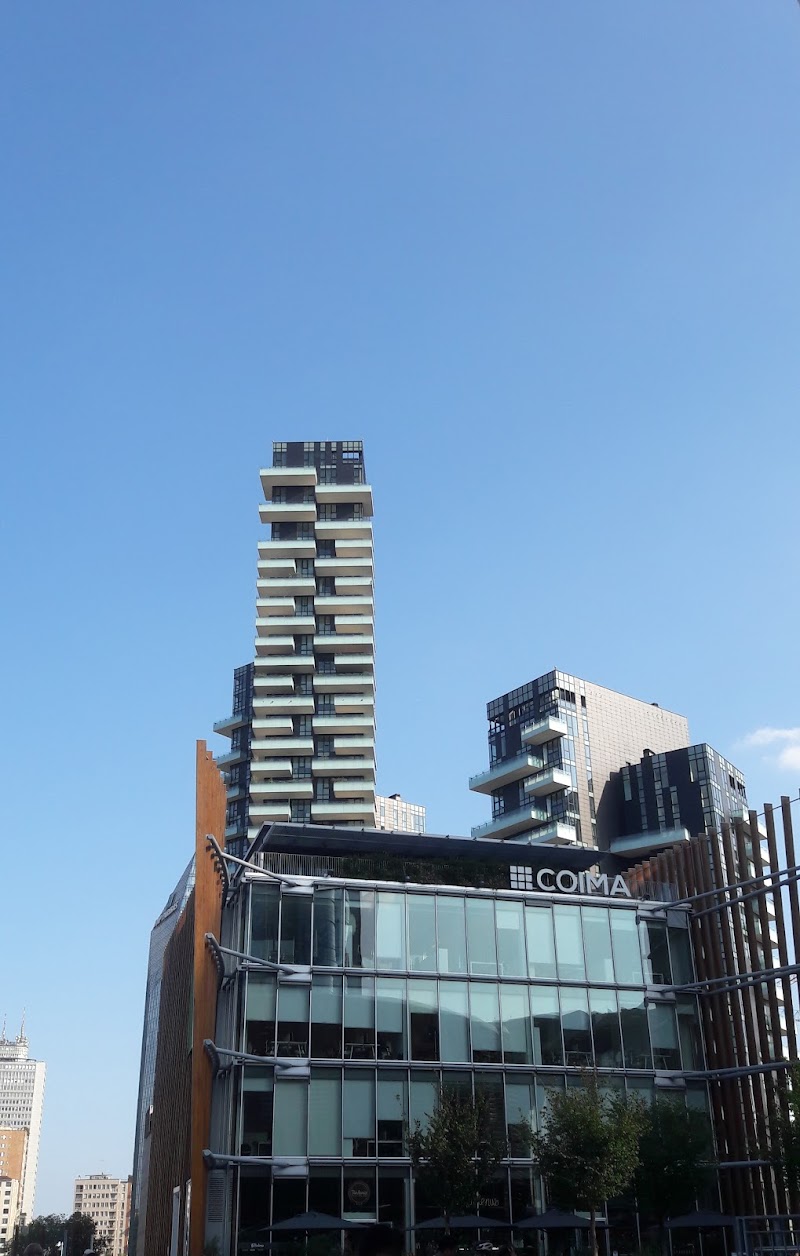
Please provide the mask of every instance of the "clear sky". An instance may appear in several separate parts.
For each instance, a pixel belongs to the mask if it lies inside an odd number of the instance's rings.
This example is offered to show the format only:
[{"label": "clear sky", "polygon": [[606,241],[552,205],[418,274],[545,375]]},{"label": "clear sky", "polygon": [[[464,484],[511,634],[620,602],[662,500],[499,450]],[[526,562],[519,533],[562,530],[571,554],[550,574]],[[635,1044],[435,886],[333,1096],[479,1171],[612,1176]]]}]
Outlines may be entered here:
[{"label": "clear sky", "polygon": [[708,740],[747,772],[752,802],[796,792],[800,771],[797,617],[800,145],[800,9],[794,0],[347,1],[153,0],[127,5],[77,1],[0,7],[0,346],[2,553],[0,1006],[15,1027],[24,1005],[33,1053],[49,1062],[37,1211],[69,1210],[75,1173],[130,1171],[148,930],[189,856],[193,831],[194,745],[230,707],[231,669],[252,657],[259,466],[270,461],[272,439],[363,439],[376,503],[379,786],[428,805],[431,830],[461,832],[488,816],[486,800],[467,793],[466,778],[485,764],[485,701],[555,666],[688,714],[694,740]]}]

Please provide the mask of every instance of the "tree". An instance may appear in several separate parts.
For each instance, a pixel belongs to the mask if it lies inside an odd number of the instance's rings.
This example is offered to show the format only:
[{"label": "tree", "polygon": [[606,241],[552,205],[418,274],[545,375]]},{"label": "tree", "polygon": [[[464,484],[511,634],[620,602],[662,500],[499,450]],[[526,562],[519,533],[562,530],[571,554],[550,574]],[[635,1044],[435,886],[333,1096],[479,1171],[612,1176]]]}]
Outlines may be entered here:
[{"label": "tree", "polygon": [[620,1094],[605,1096],[600,1093],[596,1076],[585,1077],[583,1087],[551,1093],[548,1102],[544,1129],[532,1139],[534,1157],[547,1184],[550,1198],[557,1206],[570,1210],[584,1210],[590,1213],[590,1250],[597,1256],[596,1216],[607,1200],[621,1194],[630,1186],[639,1163],[638,1145],[645,1119],[645,1107],[640,1100]]},{"label": "tree", "polygon": [[790,1197],[796,1197],[800,1192],[800,1064],[796,1060],[789,1071],[787,1087],[783,1096],[777,1096],[778,1100],[773,1107],[772,1134],[772,1154],[782,1175]]},{"label": "tree", "polygon": [[714,1177],[713,1147],[708,1119],[703,1112],[686,1108],[681,1100],[658,1097],[646,1111],[644,1128],[639,1144],[640,1165],[636,1173],[635,1182],[640,1210],[658,1221],[662,1251],[666,1249],[664,1224],[667,1218],[691,1211],[698,1194]]},{"label": "tree", "polygon": [[96,1228],[96,1223],[90,1216],[75,1211],[66,1222],[67,1238],[67,1256],[81,1256],[92,1245],[97,1253],[101,1253],[105,1250],[106,1244],[105,1240],[95,1238]]},{"label": "tree", "polygon": [[49,1214],[34,1218],[25,1226],[21,1227],[9,1246],[9,1256],[21,1256],[28,1244],[37,1243],[44,1249],[45,1253],[54,1252],[56,1244],[62,1240],[66,1217],[61,1214]]},{"label": "tree", "polygon": [[492,1186],[496,1169],[507,1153],[507,1144],[488,1099],[479,1093],[473,1098],[470,1093],[441,1088],[427,1127],[416,1121],[407,1134],[407,1143],[417,1182],[438,1202],[446,1222],[445,1229],[449,1234],[451,1217],[459,1213],[471,1214],[478,1211],[481,1197],[486,1195]]}]

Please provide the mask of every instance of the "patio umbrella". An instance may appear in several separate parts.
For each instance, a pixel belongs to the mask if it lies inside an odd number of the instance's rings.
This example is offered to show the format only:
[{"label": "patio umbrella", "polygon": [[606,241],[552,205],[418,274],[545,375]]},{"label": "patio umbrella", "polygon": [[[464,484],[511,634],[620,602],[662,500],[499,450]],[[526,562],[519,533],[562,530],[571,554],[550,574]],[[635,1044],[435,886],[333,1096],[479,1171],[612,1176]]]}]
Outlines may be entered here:
[{"label": "patio umbrella", "polygon": [[[590,1229],[590,1220],[571,1212],[567,1212],[557,1209],[550,1209],[541,1214],[530,1217],[514,1224],[514,1229],[541,1229],[545,1230],[568,1229]],[[608,1222],[603,1218],[597,1218],[596,1227],[606,1226]]]},{"label": "patio umbrella", "polygon": [[[449,1225],[451,1230],[466,1229],[500,1228],[505,1229],[511,1228],[509,1222],[476,1215],[454,1215],[449,1218]],[[444,1216],[416,1224],[415,1229],[443,1230],[447,1228],[448,1222]]]},{"label": "patio umbrella", "polygon": [[688,1228],[698,1228],[731,1227],[735,1225],[735,1220],[733,1216],[726,1215],[708,1210],[710,1211],[697,1211],[667,1220],[666,1225],[667,1229]]},{"label": "patio umbrella", "polygon": [[317,1231],[346,1230],[360,1228],[362,1223],[349,1220],[315,1211],[308,1211],[274,1224],[270,1227],[264,1228],[273,1231]]}]

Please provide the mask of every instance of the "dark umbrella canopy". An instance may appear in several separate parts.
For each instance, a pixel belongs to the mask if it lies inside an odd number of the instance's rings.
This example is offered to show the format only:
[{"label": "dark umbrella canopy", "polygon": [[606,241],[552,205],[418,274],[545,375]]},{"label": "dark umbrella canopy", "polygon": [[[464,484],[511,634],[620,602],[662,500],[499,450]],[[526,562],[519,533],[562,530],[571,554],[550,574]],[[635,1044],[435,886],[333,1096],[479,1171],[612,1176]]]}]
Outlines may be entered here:
[{"label": "dark umbrella canopy", "polygon": [[435,1230],[446,1229],[449,1223],[449,1228],[454,1230],[463,1229],[509,1229],[509,1223],[491,1218],[484,1217],[477,1215],[454,1215],[449,1218],[449,1222],[444,1216],[417,1224],[414,1229]]},{"label": "dark umbrella canopy", "polygon": [[685,1228],[698,1228],[731,1227],[735,1225],[735,1217],[711,1211],[695,1211],[675,1218],[669,1219],[666,1223],[666,1228],[670,1229]]},{"label": "dark umbrella canopy", "polygon": [[[591,1226],[589,1220],[574,1213],[555,1209],[550,1209],[543,1213],[514,1224],[514,1229],[541,1229],[545,1230],[566,1229],[587,1229]],[[596,1226],[604,1226],[608,1223],[603,1219],[597,1218]]]},{"label": "dark umbrella canopy", "polygon": [[308,1211],[266,1227],[272,1231],[314,1231],[346,1230],[360,1228],[362,1223],[352,1221],[315,1211]]}]

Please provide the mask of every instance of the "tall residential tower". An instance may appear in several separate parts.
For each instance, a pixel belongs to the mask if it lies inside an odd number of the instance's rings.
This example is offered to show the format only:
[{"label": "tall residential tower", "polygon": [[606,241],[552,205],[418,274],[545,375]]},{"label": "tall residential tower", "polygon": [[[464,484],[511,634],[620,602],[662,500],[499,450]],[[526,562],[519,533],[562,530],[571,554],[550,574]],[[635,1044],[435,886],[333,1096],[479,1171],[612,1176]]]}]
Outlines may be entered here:
[{"label": "tall residential tower", "polygon": [[215,732],[232,737],[232,750],[217,761],[228,772],[227,848],[238,855],[266,821],[284,821],[373,826],[375,813],[375,759],[372,492],[366,481],[362,441],[282,442],[273,444],[273,466],[260,472],[265,501],[260,508],[260,520],[271,528],[270,537],[259,542],[255,660],[235,673],[233,715],[215,725]]},{"label": "tall residential tower", "polygon": [[0,1128],[8,1131],[27,1130],[19,1203],[20,1211],[29,1221],[33,1215],[45,1083],[46,1063],[29,1058],[29,1043],[23,1028],[14,1040],[7,1039],[4,1031],[0,1037]]}]

